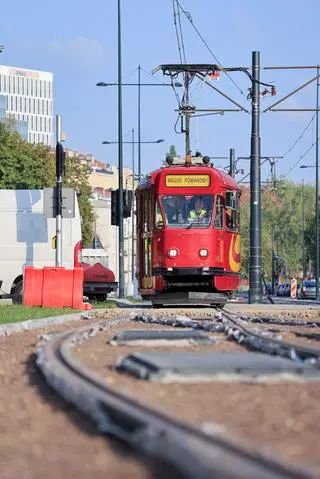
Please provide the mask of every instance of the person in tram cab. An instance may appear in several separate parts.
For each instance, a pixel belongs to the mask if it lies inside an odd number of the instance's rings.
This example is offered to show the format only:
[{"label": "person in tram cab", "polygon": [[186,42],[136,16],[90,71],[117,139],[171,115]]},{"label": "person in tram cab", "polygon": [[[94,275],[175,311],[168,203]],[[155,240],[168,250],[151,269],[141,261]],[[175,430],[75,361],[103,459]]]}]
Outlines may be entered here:
[{"label": "person in tram cab", "polygon": [[209,216],[208,211],[205,205],[204,201],[202,197],[196,197],[194,202],[194,206],[189,212],[188,221],[191,222],[195,222],[208,223],[209,221]]},{"label": "person in tram cab", "polygon": [[181,223],[181,218],[183,223],[183,221],[181,213],[180,208],[179,198],[175,198],[174,196],[168,196],[164,202],[164,208],[167,221],[169,224],[176,223]]}]

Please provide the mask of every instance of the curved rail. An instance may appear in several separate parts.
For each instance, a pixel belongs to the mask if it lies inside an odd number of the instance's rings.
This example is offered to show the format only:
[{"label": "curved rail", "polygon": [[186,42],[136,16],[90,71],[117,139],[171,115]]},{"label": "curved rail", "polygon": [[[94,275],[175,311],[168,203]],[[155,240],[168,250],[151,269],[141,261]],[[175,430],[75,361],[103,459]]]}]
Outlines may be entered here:
[{"label": "curved rail", "polygon": [[235,315],[234,313],[223,310],[222,313],[222,318],[224,318],[230,323],[237,327],[236,328],[226,327],[227,334],[238,342],[251,348],[257,350],[270,354],[277,355],[289,358],[293,360],[302,361],[307,361],[313,364],[315,367],[320,368],[320,349],[308,347],[298,344],[272,338],[267,336],[267,331],[262,331],[259,333],[251,328],[243,325],[243,320]]},{"label": "curved rail", "polygon": [[151,456],[165,461],[187,478],[220,479],[316,479],[313,473],[291,465],[284,464],[277,459],[256,451],[247,451],[232,441],[206,433],[193,426],[170,417],[107,385],[72,356],[70,348],[98,332],[102,325],[67,332],[54,336],[37,350],[37,364],[49,384],[58,393],[95,421],[100,431],[113,435],[123,440],[131,446]]}]

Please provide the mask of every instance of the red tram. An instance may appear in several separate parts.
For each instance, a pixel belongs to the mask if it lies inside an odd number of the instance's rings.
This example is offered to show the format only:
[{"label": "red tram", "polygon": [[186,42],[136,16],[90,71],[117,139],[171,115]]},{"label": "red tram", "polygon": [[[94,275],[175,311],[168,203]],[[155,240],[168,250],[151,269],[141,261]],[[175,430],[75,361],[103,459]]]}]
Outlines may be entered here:
[{"label": "red tram", "polygon": [[212,305],[224,305],[232,293],[238,288],[240,280],[240,237],[239,233],[240,201],[240,189],[232,177],[210,165],[208,157],[194,157],[188,162],[179,163],[177,159],[168,158],[166,165],[144,178],[136,188],[137,212],[137,260],[136,271],[141,297],[151,300],[155,308],[167,304],[205,303]]}]

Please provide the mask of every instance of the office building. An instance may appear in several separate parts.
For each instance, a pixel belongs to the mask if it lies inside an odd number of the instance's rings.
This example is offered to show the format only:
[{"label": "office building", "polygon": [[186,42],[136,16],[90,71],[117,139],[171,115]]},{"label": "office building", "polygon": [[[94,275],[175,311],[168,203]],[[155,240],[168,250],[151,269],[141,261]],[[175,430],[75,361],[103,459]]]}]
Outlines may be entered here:
[{"label": "office building", "polygon": [[10,129],[18,131],[24,139],[31,143],[40,143],[52,147],[53,145],[53,73],[0,65],[0,120],[7,124]]}]

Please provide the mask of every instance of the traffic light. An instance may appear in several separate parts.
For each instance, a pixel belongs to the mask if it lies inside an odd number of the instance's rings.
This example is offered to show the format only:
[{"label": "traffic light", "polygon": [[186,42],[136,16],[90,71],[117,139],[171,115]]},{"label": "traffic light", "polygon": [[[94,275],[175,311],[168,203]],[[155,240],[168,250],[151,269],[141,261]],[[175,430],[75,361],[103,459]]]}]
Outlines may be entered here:
[{"label": "traffic light", "polygon": [[124,190],[123,193],[123,217],[126,218],[130,217],[131,216],[132,202],[133,196],[133,192],[130,190]]},{"label": "traffic light", "polygon": [[118,205],[119,190],[114,190],[116,191],[111,191],[111,225],[115,225],[118,226],[119,224]]},{"label": "traffic light", "polygon": [[65,159],[65,153],[63,147],[61,143],[57,142],[56,147],[56,177],[59,178],[61,177],[64,171]]},{"label": "traffic light", "polygon": [[[111,191],[111,225],[119,226],[119,213],[118,215],[119,207],[119,191],[118,189],[114,191]],[[132,204],[133,194],[131,190],[123,190],[123,218],[127,218],[131,216],[131,212]]]}]

